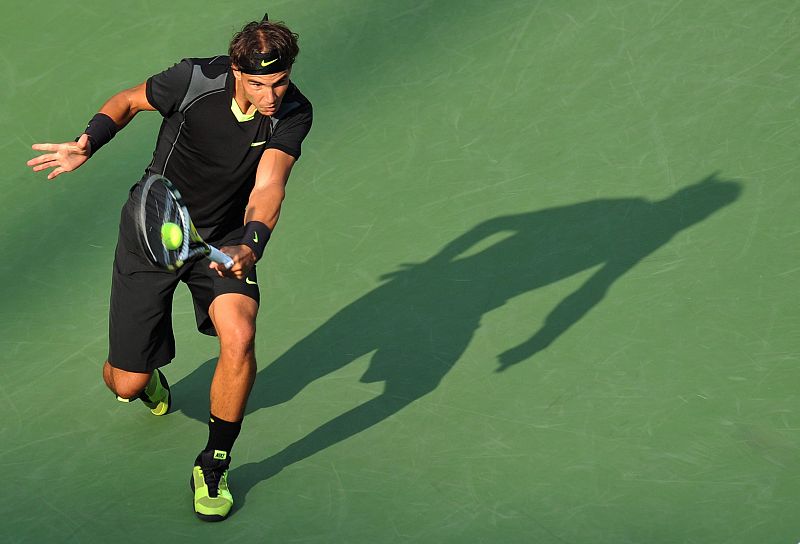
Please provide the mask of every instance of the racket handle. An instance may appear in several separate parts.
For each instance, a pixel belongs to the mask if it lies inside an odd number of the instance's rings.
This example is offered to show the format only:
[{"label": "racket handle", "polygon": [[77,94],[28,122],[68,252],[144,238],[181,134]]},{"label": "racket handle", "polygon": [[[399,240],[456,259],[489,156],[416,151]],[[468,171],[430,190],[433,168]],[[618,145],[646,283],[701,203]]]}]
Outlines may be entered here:
[{"label": "racket handle", "polygon": [[234,263],[230,256],[225,254],[213,246],[209,246],[209,251],[208,258],[213,261],[223,265],[226,269],[230,269]]}]

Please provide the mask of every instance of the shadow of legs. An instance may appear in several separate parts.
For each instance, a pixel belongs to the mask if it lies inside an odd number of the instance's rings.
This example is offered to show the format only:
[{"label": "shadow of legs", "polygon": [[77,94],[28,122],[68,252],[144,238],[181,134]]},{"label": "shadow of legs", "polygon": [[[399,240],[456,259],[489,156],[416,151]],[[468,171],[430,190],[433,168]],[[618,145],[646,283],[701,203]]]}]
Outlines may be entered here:
[{"label": "shadow of legs", "polygon": [[232,470],[230,478],[235,500],[235,509],[241,508],[244,504],[248,493],[255,485],[274,476],[287,467],[335,444],[345,440],[382,421],[405,407],[418,397],[404,398],[384,394],[352,409],[317,428],[306,436],[272,456],[260,462],[246,464]]}]

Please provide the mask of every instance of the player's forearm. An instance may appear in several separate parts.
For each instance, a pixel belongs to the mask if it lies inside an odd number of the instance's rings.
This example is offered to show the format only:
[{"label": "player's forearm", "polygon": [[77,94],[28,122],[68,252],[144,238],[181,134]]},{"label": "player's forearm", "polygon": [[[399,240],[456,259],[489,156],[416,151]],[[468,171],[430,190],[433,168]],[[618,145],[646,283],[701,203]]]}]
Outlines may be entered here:
[{"label": "player's forearm", "polygon": [[276,149],[266,149],[262,156],[256,174],[255,186],[251,191],[245,216],[242,243],[250,247],[256,260],[262,257],[266,244],[278,221],[283,200],[285,196],[285,186],[295,160],[292,156]]},{"label": "player's forearm", "polygon": [[274,230],[279,218],[281,206],[285,195],[285,189],[282,183],[271,183],[255,189],[251,192],[244,220],[245,224],[251,221],[257,221],[266,225],[271,231]]}]

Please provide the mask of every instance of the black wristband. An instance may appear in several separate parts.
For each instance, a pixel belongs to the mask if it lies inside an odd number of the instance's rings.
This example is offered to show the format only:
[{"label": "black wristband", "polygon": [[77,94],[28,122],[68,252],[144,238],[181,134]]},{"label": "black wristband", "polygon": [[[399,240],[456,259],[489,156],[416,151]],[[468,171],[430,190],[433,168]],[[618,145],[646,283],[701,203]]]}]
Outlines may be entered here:
[{"label": "black wristband", "polygon": [[115,136],[119,129],[114,121],[108,115],[101,113],[97,113],[89,122],[84,132],[88,136],[90,143],[90,151],[92,155]]},{"label": "black wristband", "polygon": [[258,221],[249,221],[245,226],[241,244],[246,245],[254,251],[257,261],[262,257],[265,247],[271,235],[269,227],[263,223]]}]

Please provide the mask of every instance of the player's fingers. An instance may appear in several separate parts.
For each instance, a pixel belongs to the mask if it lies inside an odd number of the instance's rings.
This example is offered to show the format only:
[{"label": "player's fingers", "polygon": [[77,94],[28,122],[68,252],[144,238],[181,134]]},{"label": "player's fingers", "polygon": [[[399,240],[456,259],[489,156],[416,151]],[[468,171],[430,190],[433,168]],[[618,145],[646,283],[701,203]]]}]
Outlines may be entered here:
[{"label": "player's fingers", "polygon": [[54,168],[59,166],[59,163],[56,161],[51,161],[49,162],[40,164],[32,168],[34,172],[38,172],[44,170],[48,168]]},{"label": "player's fingers", "polygon": [[60,144],[44,143],[39,144],[33,144],[32,147],[33,150],[42,151],[58,151]]},{"label": "player's fingers", "polygon": [[54,170],[48,175],[48,180],[51,180],[55,178],[66,171],[63,167],[59,167]]},{"label": "player's fingers", "polygon": [[226,277],[227,273],[226,275],[227,270],[224,266],[219,263],[212,261],[208,267],[212,269],[217,273],[218,277]]},{"label": "player's fingers", "polygon": [[29,160],[26,164],[29,166],[33,166],[47,162],[49,162],[57,159],[57,154],[44,154]]},{"label": "player's fingers", "polygon": [[222,267],[227,276],[232,277],[239,279],[242,274],[242,267],[241,263],[238,258],[234,258],[233,265],[229,268]]},{"label": "player's fingers", "polygon": [[228,269],[222,264],[218,269],[218,273],[223,277],[231,278],[236,279],[242,279],[243,275],[242,276],[241,268],[235,264],[232,268]]}]

